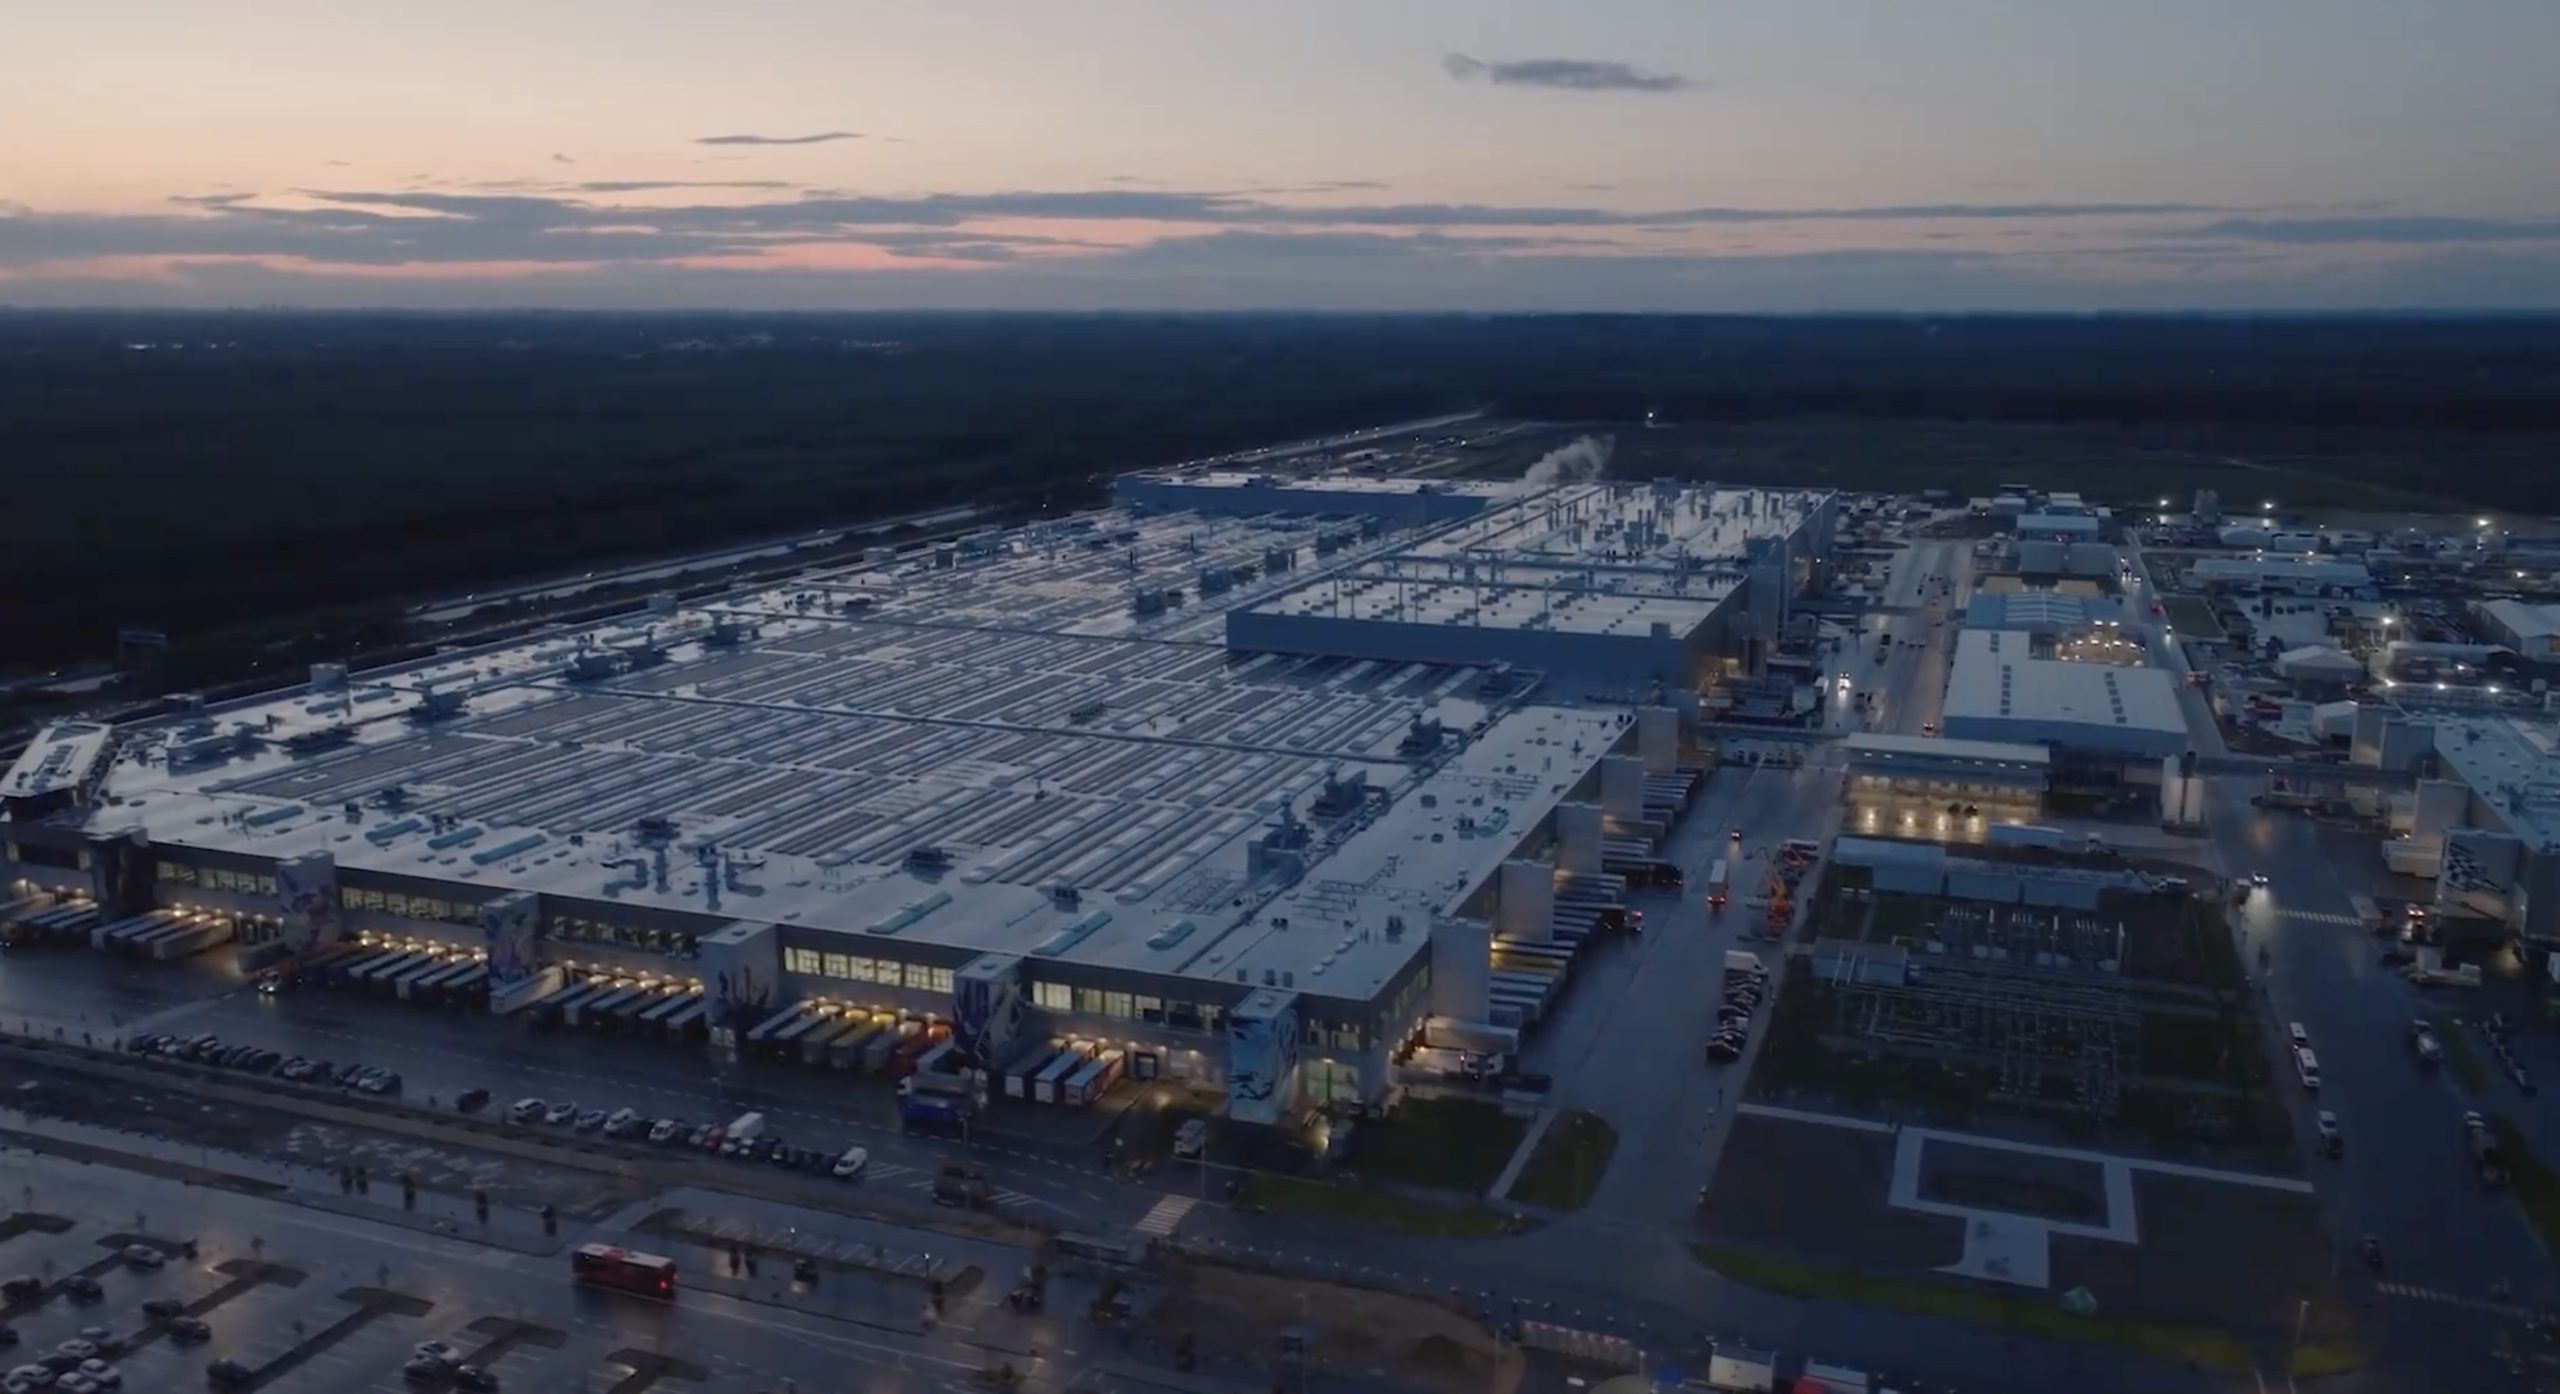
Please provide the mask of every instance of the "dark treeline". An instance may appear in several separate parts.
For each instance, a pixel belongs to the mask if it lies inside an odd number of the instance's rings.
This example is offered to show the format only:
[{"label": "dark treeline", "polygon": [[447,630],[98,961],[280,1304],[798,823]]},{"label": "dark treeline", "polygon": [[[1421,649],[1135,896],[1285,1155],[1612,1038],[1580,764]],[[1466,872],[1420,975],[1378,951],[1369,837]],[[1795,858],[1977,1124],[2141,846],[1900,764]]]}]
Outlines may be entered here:
[{"label": "dark treeline", "polygon": [[[0,631],[13,664],[96,656],[121,624],[165,627],[184,640],[386,635],[397,602],[681,549],[966,500],[1072,507],[1112,471],[1473,405],[1551,419],[1733,421],[1828,418],[2262,426],[2560,436],[2560,322],[2526,319],[1801,319],[1502,317],[27,314],[0,317],[0,455],[15,525],[0,570]],[[2387,485],[2446,492],[2449,505],[2560,512],[2560,470],[2448,471],[2433,463]]]}]

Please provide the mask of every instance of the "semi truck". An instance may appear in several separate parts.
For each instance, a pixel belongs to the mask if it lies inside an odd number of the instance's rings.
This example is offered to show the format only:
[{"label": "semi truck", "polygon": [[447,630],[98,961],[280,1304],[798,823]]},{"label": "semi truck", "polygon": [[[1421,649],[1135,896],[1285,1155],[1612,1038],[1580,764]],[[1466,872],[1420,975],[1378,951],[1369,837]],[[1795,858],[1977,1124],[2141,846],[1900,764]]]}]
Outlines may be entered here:
[{"label": "semi truck", "polygon": [[898,1084],[901,1131],[959,1131],[968,1125],[978,1110],[979,1090],[973,1077],[938,1072],[912,1075]]}]

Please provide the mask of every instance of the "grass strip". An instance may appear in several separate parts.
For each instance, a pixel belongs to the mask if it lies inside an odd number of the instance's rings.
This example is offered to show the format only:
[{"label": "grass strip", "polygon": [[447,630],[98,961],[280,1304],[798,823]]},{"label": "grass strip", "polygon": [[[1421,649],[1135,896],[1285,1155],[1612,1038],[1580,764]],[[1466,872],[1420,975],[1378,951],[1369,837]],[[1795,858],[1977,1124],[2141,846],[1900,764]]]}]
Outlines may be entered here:
[{"label": "grass strip", "polygon": [[1619,1138],[1613,1126],[1596,1114],[1578,1111],[1560,1117],[1549,1129],[1509,1192],[1510,1200],[1557,1210],[1578,1209],[1591,1199],[1613,1157]]},{"label": "grass strip", "polygon": [[2428,1019],[2432,1030],[2444,1048],[2454,1073],[2466,1092],[2473,1095],[2485,1093],[2488,1083],[2487,1074],[2456,1018],[2446,1013],[2434,1013]]},{"label": "grass strip", "polygon": [[[1850,1302],[1987,1325],[2037,1337],[2107,1344],[2216,1371],[2248,1372],[2259,1368],[2246,1343],[2220,1330],[2141,1321],[2099,1313],[2083,1316],[2067,1311],[2052,1300],[2016,1297],[1948,1280],[1887,1277],[1811,1266],[1730,1246],[1698,1244],[1691,1248],[1699,1262],[1738,1282],[1794,1297]],[[2293,1354],[2296,1374],[2334,1373],[2359,1366],[2362,1355],[2351,1346],[2307,1342]]]}]

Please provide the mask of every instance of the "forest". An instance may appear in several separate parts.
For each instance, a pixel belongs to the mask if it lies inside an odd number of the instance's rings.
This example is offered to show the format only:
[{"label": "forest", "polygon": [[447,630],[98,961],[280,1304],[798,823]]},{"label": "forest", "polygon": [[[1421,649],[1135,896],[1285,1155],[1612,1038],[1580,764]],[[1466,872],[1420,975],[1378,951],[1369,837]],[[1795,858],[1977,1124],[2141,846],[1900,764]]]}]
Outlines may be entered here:
[{"label": "forest", "polygon": [[404,603],[517,579],[971,499],[1027,510],[1085,504],[1118,471],[1459,408],[1569,423],[1673,422],[1695,427],[1819,423],[1841,457],[1814,471],[1825,483],[1858,483],[1861,445],[1963,422],[2066,428],[2083,444],[2112,432],[2173,432],[2209,447],[2280,436],[2291,468],[2453,507],[2560,513],[2560,321],[2532,318],[1725,318],[1601,316],[371,315],[248,313],[0,314],[0,457],[13,525],[0,572],[0,635],[13,670],[102,657],[126,625],[167,630],[182,655],[383,636]]}]

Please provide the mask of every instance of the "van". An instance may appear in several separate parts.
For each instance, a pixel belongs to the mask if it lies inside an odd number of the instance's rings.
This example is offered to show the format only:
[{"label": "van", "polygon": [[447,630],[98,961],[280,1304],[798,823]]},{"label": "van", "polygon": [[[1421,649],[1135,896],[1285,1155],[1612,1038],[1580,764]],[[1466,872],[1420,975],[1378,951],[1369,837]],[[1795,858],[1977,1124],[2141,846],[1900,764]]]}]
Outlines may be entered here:
[{"label": "van", "polygon": [[2293,1053],[2297,1072],[2303,1087],[2308,1092],[2317,1093],[2320,1087],[2319,1064],[2313,1052],[2308,1047],[2296,1047]]}]

